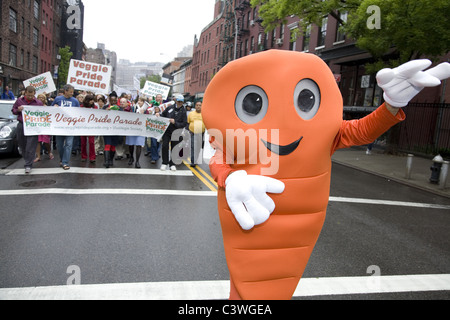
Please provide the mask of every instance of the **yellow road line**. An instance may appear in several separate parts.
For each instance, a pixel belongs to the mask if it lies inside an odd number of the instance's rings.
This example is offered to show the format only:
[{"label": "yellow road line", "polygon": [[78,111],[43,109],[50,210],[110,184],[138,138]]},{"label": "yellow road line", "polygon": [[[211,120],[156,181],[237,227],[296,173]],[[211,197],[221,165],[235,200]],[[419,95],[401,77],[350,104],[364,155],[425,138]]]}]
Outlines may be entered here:
[{"label": "yellow road line", "polygon": [[211,191],[217,191],[217,189],[212,185],[194,168],[190,167],[186,161],[183,161],[184,165],[190,169],[196,177],[202,181]]},{"label": "yellow road line", "polygon": [[[218,188],[218,186],[215,180],[207,173],[206,173],[198,164],[195,168],[205,177],[217,188]],[[187,161],[191,162],[190,161],[190,158],[188,156]]]},{"label": "yellow road line", "polygon": [[208,174],[199,166],[197,166],[196,169],[205,176],[208,180],[212,182],[215,187],[218,188],[218,185],[214,179]]}]

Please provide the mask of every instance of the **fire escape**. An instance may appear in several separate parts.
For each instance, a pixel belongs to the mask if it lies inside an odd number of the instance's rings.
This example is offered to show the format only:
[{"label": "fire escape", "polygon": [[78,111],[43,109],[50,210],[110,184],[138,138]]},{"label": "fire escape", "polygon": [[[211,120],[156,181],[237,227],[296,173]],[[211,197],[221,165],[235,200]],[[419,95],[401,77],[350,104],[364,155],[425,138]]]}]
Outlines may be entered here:
[{"label": "fire escape", "polygon": [[[269,49],[269,44],[267,43],[266,34],[262,25],[262,19],[260,18],[252,17],[257,20],[246,21],[246,16],[250,16],[249,11],[252,10],[251,7],[250,1],[246,0],[225,0],[224,5],[224,20],[225,18],[224,27],[221,36],[222,46],[219,63],[222,68],[225,65],[230,61],[237,59],[244,55],[266,50]],[[242,47],[245,40],[249,40],[250,34],[249,28],[253,28],[254,27],[259,29],[257,41],[252,49],[248,52],[242,51]]]},{"label": "fire escape", "polygon": [[249,34],[249,30],[242,25],[244,11],[251,6],[249,1],[245,0],[225,0],[224,15],[225,21],[221,37],[222,43],[222,50],[220,60],[220,66],[225,66],[230,61],[239,58],[240,48],[242,41],[242,37]]}]

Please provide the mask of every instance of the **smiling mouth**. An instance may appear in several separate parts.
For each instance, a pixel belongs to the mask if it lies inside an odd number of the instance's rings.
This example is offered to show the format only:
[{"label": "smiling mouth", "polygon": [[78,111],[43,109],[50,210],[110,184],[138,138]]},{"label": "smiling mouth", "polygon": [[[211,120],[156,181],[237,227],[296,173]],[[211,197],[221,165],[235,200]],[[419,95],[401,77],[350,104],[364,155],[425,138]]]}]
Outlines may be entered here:
[{"label": "smiling mouth", "polygon": [[262,139],[261,140],[269,151],[270,151],[281,156],[285,156],[290,154],[295,151],[298,147],[303,138],[302,136],[300,139],[296,141],[291,144],[285,146],[281,146],[277,145],[267,142]]}]

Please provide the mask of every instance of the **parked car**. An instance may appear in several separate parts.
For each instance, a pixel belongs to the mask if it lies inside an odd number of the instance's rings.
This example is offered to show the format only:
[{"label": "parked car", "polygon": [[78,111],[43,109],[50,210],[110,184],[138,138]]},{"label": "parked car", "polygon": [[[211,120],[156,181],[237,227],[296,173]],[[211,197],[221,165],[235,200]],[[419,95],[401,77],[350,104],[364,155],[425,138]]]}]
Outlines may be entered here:
[{"label": "parked car", "polygon": [[11,153],[16,155],[19,154],[18,147],[17,136],[16,132],[18,121],[16,116],[12,114],[11,110],[15,101],[11,100],[0,100],[0,153]]}]

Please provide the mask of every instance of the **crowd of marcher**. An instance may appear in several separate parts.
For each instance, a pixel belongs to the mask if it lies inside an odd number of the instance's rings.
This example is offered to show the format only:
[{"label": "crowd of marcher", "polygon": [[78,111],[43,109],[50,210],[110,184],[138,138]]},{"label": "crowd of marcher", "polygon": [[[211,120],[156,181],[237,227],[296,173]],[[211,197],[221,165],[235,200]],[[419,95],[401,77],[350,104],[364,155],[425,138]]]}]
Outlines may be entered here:
[{"label": "crowd of marcher", "polygon": [[[128,159],[128,165],[139,169],[142,152],[149,160],[152,165],[156,165],[161,157],[162,159],[161,170],[167,170],[176,171],[181,159],[187,160],[190,155],[190,166],[195,167],[198,163],[198,156],[203,147],[205,128],[201,114],[202,101],[197,101],[193,109],[190,101],[185,103],[183,95],[176,95],[166,102],[161,95],[150,98],[142,96],[132,99],[131,95],[124,93],[119,96],[114,91],[106,96],[83,91],[76,91],[72,85],[67,85],[58,91],[56,98],[44,93],[37,96],[34,87],[28,87],[22,92],[12,108],[12,114],[17,115],[18,121],[17,134],[19,149],[25,161],[25,173],[30,173],[35,163],[44,160],[45,156],[52,161],[57,154],[60,167],[65,170],[70,170],[70,163],[73,157],[81,156],[81,162],[89,162],[95,165],[98,156],[103,156],[103,166],[107,168],[114,166],[114,161]],[[149,138],[141,136],[52,136],[45,135],[35,136],[24,136],[22,113],[23,106],[76,107],[149,114],[170,119],[170,124],[161,139]],[[183,154],[184,148],[175,148],[180,142],[190,144],[191,148],[190,154]]]}]

